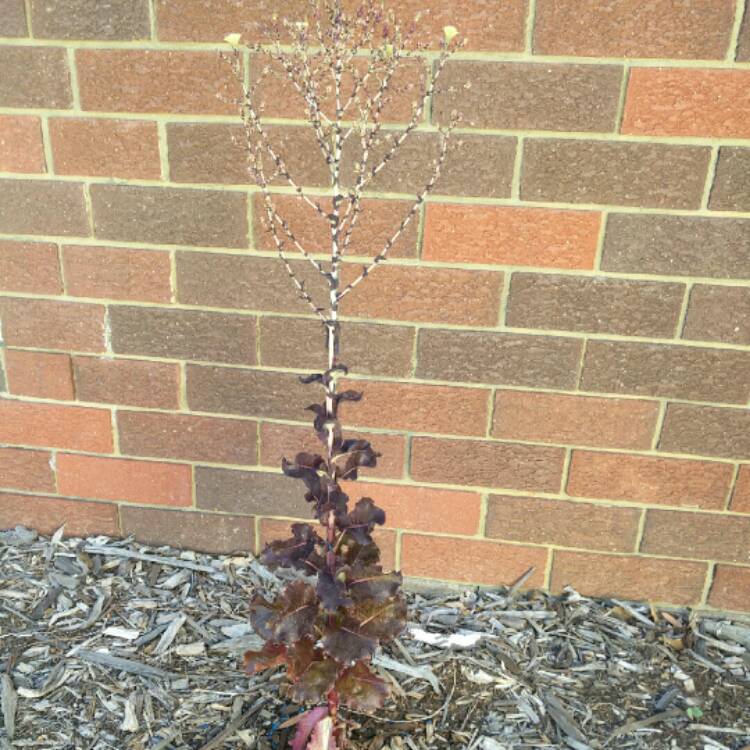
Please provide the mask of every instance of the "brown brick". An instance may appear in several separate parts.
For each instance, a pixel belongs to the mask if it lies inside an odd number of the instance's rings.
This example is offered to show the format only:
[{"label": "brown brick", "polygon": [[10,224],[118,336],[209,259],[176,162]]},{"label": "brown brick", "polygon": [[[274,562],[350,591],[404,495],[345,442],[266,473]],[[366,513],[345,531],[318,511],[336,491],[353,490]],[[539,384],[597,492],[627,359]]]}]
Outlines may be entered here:
[{"label": "brown brick", "polygon": [[668,284],[601,277],[578,277],[565,275],[514,273],[512,279],[505,324],[512,327],[552,329],[651,337],[671,338],[675,333],[685,291],[684,284]]},{"label": "brown brick", "polygon": [[24,0],[0,0],[0,37],[24,37],[28,36],[28,32],[25,13]]},{"label": "brown brick", "polygon": [[[168,148],[171,179],[177,182],[243,184],[254,181],[248,170],[245,131],[241,125],[202,123],[168,123],[167,128]],[[274,147],[281,154],[290,173],[298,185],[324,187],[330,185],[330,172],[318,150],[315,134],[309,126],[299,127],[268,126],[267,132]],[[269,181],[273,184],[289,186],[288,180],[280,177],[271,180],[271,161],[263,161]]]},{"label": "brown brick", "polygon": [[484,435],[486,431],[489,394],[485,389],[369,381],[351,381],[342,383],[342,389],[354,389],[363,393],[364,397],[358,402],[342,402],[339,414],[344,423],[376,428],[463,435]]},{"label": "brown brick", "polygon": [[657,344],[629,342],[587,341],[581,384],[582,390],[703,401],[716,401],[728,403],[745,403],[750,395],[750,352]]},{"label": "brown brick", "polygon": [[[341,327],[341,360],[349,363],[350,372],[398,377],[411,375],[412,357],[415,333],[414,329],[400,326],[344,322]],[[320,370],[327,368],[327,352],[324,346],[325,330],[319,320],[287,317],[265,317],[260,318],[260,364],[273,367]]]},{"label": "brown brick", "polygon": [[542,586],[548,555],[547,549],[502,544],[479,540],[423,535],[405,534],[402,539],[401,566],[403,573],[408,576],[492,585],[509,585],[522,576],[531,566],[535,571],[525,585],[530,588]]},{"label": "brown brick", "polygon": [[64,354],[15,350],[7,350],[5,356],[6,373],[9,393],[19,395],[59,400],[71,400],[75,398],[70,355]]},{"label": "brown brick", "polygon": [[257,441],[257,424],[251,421],[189,415],[118,411],[117,418],[121,451],[127,455],[157,457],[242,465],[252,465],[256,463]]},{"label": "brown brick", "polygon": [[686,321],[682,336],[687,339],[724,342],[745,345],[750,344],[750,288],[703,285],[697,284],[691,291]]},{"label": "brown brick", "polygon": [[[395,233],[411,206],[409,202],[368,198],[363,204],[363,209],[351,236],[350,244],[345,255],[363,255],[369,258],[380,252]],[[296,240],[309,252],[331,253],[331,241],[330,226],[320,218],[315,218],[312,210],[305,201],[296,196],[274,195],[273,201],[279,212],[283,216]],[[262,194],[255,194],[253,202],[255,245],[258,249],[275,251],[277,247],[271,231],[267,229],[267,221]],[[387,257],[415,257],[418,252],[418,223],[415,217],[404,230],[389,252]],[[319,202],[327,211],[332,203],[323,197]],[[287,242],[288,254],[297,253],[296,247]]]},{"label": "brown brick", "polygon": [[571,56],[700,59],[724,59],[730,40],[734,14],[733,0],[717,0],[711,3],[695,0],[675,3],[670,0],[658,0],[645,4],[636,0],[537,0],[534,52],[540,54]]},{"label": "brown brick", "polygon": [[2,240],[0,244],[0,287],[5,291],[26,292],[55,295],[60,293],[62,289],[57,251],[57,247],[53,244],[18,242]]},{"label": "brown brick", "polygon": [[610,399],[549,393],[535,393],[499,390],[496,394],[492,432],[493,437],[504,439],[638,449],[650,449],[658,414],[658,403],[631,399]]},{"label": "brown brick", "polygon": [[298,376],[293,374],[235,368],[188,365],[186,369],[187,387],[187,398],[190,409],[194,411],[299,420],[306,419],[305,407],[318,398],[318,394],[312,391],[310,387],[300,383]]},{"label": "brown brick", "polygon": [[62,250],[62,261],[65,277],[67,294],[73,296],[133,300],[149,302],[169,302],[171,298],[171,264],[168,252],[97,246],[65,246]]},{"label": "brown brick", "polygon": [[421,329],[418,336],[417,376],[421,378],[508,385],[571,389],[575,387],[582,344],[579,340],[559,337],[451,330]]},{"label": "brown brick", "polygon": [[157,128],[156,123],[127,120],[83,118],[51,118],[49,124],[55,174],[113,177],[128,179],[159,179],[161,174]]},{"label": "brown brick", "polygon": [[11,448],[0,448],[0,483],[4,488],[35,492],[55,492],[55,480],[53,471],[50,465],[51,454],[45,451],[27,450]]},{"label": "brown brick", "polygon": [[165,409],[178,409],[179,375],[179,366],[175,364],[119,359],[88,357],[73,357],[77,399],[87,401]]},{"label": "brown brick", "polygon": [[723,510],[732,479],[732,466],[724,463],[608,453],[599,453],[573,450],[567,490],[571,496],[627,501],[657,505],[671,505],[709,510]]},{"label": "brown brick", "polygon": [[35,529],[44,534],[51,534],[64,525],[66,536],[85,536],[99,534],[105,534],[109,536],[119,536],[120,532],[117,506],[109,503],[96,503],[73,500],[0,493],[0,528],[8,528],[20,525]]},{"label": "brown brick", "polygon": [[[261,450],[260,461],[262,465],[279,469],[283,457],[292,460],[299,451],[320,452],[322,447],[311,426],[299,426],[269,423],[262,423],[260,435]],[[345,434],[346,438],[370,440],[375,450],[381,453],[376,468],[363,468],[360,475],[368,477],[391,478],[401,479],[404,474],[405,437],[398,435],[374,433],[358,430],[351,430],[347,427]]]},{"label": "brown brick", "polygon": [[710,148],[694,146],[677,146],[657,143],[588,141],[567,139],[528,139],[524,144],[521,198],[528,201],[544,201],[687,209],[700,207],[710,156]]},{"label": "brown brick", "polygon": [[708,566],[702,563],[634,556],[589,554],[578,552],[555,551],[550,589],[559,593],[567,584],[586,596],[616,596],[627,599],[653,601],[684,605],[700,602]]},{"label": "brown brick", "polygon": [[709,201],[709,208],[716,210],[750,212],[750,148],[743,148],[726,146],[720,149],[712,188]]},{"label": "brown brick", "polygon": [[84,200],[82,185],[70,182],[57,182],[38,180],[7,180],[0,180],[0,232],[11,234],[32,234],[76,236],[89,236],[90,230]]},{"label": "brown brick", "polygon": [[742,62],[750,61],[750,15],[746,12],[741,26],[736,57],[737,61]]},{"label": "brown brick", "polygon": [[[674,68],[634,68],[630,72],[621,132],[634,134],[742,138],[750,138],[750,98],[747,94],[750,83],[750,71],[745,70]],[[665,111],[665,102],[669,102],[669,109]]]},{"label": "brown brick", "polygon": [[489,499],[485,536],[505,540],[618,552],[634,551],[639,526],[640,510],[583,503],[575,503],[537,498],[493,495]]},{"label": "brown brick", "polygon": [[668,404],[659,447],[665,451],[714,456],[744,460],[750,459],[750,412],[743,408],[732,408],[709,407],[684,404]]},{"label": "brown brick", "polygon": [[102,3],[97,0],[30,0],[31,20],[34,36],[38,38],[67,39],[98,39],[117,40],[146,39],[150,37],[150,26],[147,0],[130,0],[126,2]]},{"label": "brown brick", "polygon": [[113,450],[111,415],[109,410],[36,403],[26,403],[0,398],[0,443],[61,448],[75,450],[108,453]]},{"label": "brown brick", "polygon": [[750,278],[750,220],[734,219],[718,219],[697,217],[617,214],[608,217],[601,268],[606,271],[745,279]]},{"label": "brown brick", "polygon": [[113,350],[117,353],[141,355],[179,359],[227,362],[235,364],[256,364],[255,337],[256,322],[254,316],[163,308],[113,306],[110,310],[110,323]]},{"label": "brown brick", "polygon": [[750,599],[750,568],[724,565],[717,565],[708,600],[710,605],[719,609],[732,610],[747,610]]},{"label": "brown brick", "polygon": [[435,98],[433,117],[439,123],[447,123],[454,108],[461,114],[464,126],[483,128],[554,130],[563,131],[598,131],[611,132],[615,126],[622,72],[622,67],[615,65],[587,65],[535,63],[510,63],[475,61],[452,61],[447,64],[440,82],[440,89]]},{"label": "brown brick", "polygon": [[66,51],[62,48],[31,46],[4,46],[0,51],[0,68],[3,72],[0,82],[0,107],[25,107],[66,109],[72,106],[72,96]]},{"label": "brown brick", "polygon": [[190,466],[185,465],[68,454],[59,454],[56,461],[59,493],[64,495],[96,499],[133,502],[145,504],[188,507],[192,505],[192,471]]},{"label": "brown brick", "polygon": [[110,112],[128,112],[194,114],[235,114],[236,106],[218,97],[229,100],[238,98],[239,89],[229,65],[212,52],[195,51],[153,50],[80,49],[75,52],[82,109]]},{"label": "brown brick", "polygon": [[133,534],[138,541],[151,545],[164,545],[216,554],[228,554],[233,553],[250,554],[255,548],[254,529],[254,521],[252,517],[205,513],[201,512],[123,506],[121,510],[123,533],[127,535]]},{"label": "brown brick", "polygon": [[0,172],[41,173],[46,171],[46,167],[42,141],[41,123],[38,117],[33,117],[10,115],[1,115],[0,120]]},{"label": "brown brick", "polygon": [[559,492],[565,450],[556,448],[470,440],[452,440],[423,437],[414,437],[412,445],[411,475],[416,481],[514,489],[526,491]]},{"label": "brown brick", "polygon": [[750,465],[744,465],[739,468],[739,471],[732,497],[730,509],[735,512],[750,513]]},{"label": "brown brick", "polygon": [[459,205],[431,203],[427,206],[423,253],[424,259],[437,261],[531,266],[573,269],[591,269],[594,265],[601,218],[598,213],[590,212],[497,206]]},{"label": "brown brick", "polygon": [[[498,318],[503,275],[497,272],[390,265],[375,268],[367,279],[341,301],[341,310],[344,315],[388,319],[468,325],[494,326]],[[361,273],[361,266],[350,265],[343,268],[343,285],[349,283]]]},{"label": "brown brick", "polygon": [[205,246],[246,247],[248,234],[246,197],[243,193],[123,185],[95,184],[90,187],[96,235],[101,238],[125,241]]},{"label": "brown brick", "polygon": [[89,352],[104,352],[104,307],[100,305],[63,301],[36,299],[6,298],[0,298],[0,319],[2,319],[4,340],[7,345],[13,346]]},{"label": "brown brick", "polygon": [[750,518],[716,514],[678,512],[672,511],[648,510],[646,524],[641,549],[647,553],[744,563],[750,562]]}]

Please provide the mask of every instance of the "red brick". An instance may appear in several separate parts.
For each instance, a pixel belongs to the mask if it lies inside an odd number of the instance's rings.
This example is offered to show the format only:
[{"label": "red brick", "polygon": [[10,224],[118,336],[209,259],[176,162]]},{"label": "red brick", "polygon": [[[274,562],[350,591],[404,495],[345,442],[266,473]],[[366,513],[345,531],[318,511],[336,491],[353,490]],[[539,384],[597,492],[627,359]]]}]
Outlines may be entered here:
[{"label": "red brick", "polygon": [[[344,315],[428,322],[491,326],[495,325],[498,318],[503,275],[493,271],[479,271],[386,265],[373,269],[371,275],[342,300],[341,310]],[[361,273],[361,266],[350,266],[343,270],[343,286],[350,282]]]},{"label": "red brick", "polygon": [[117,422],[122,453],[135,456],[158,457],[241,465],[255,465],[257,452],[257,423],[249,421],[190,415],[118,411]]},{"label": "red brick", "polygon": [[572,456],[567,491],[571,496],[618,500],[659,505],[670,505],[701,508],[709,510],[720,510],[724,508],[732,476],[732,465],[724,463],[608,453],[599,453],[574,450]]},{"label": "red brick", "polygon": [[411,475],[417,481],[555,493],[560,489],[565,450],[558,448],[473,440],[452,440],[423,437],[415,437],[412,442]]},{"label": "red brick", "polygon": [[602,555],[577,552],[555,551],[550,588],[555,592],[559,592],[568,585],[586,596],[617,596],[624,599],[652,601],[684,605],[700,602],[708,567],[703,563],[635,556],[613,555]]},{"label": "red brick", "polygon": [[423,254],[425,260],[574,269],[591,269],[594,265],[601,218],[599,213],[591,212],[493,206],[481,206],[433,204],[427,206]]},{"label": "red brick", "polygon": [[633,68],[630,73],[622,129],[623,133],[654,135],[750,138],[750,71],[740,70],[704,69]]},{"label": "red brick", "polygon": [[6,350],[6,372],[9,390],[11,394],[58,400],[71,400],[75,397],[70,356],[66,354],[13,350]]},{"label": "red brick", "polygon": [[493,495],[489,499],[485,535],[496,539],[618,552],[634,551],[637,537],[641,512],[637,509],[620,508],[584,503],[575,503],[537,498]]},{"label": "red brick", "polygon": [[80,49],[75,52],[82,109],[110,112],[131,112],[187,114],[236,114],[236,105],[218,99],[220,95],[227,99],[238,99],[239,87],[228,64],[220,60],[215,52],[189,51]]},{"label": "red brick", "polygon": [[739,468],[738,475],[732,497],[730,509],[735,512],[750,513],[750,465],[744,465]]},{"label": "red brick", "polygon": [[29,450],[10,448],[0,448],[0,483],[4,488],[35,492],[55,493],[55,480],[53,471],[50,465],[51,454],[45,451]]},{"label": "red brick", "polygon": [[695,284],[691,290],[688,308],[682,333],[682,337],[686,339],[722,342],[750,346],[750,288],[741,287],[716,286],[704,284]]},{"label": "red brick", "polygon": [[386,511],[386,527],[440,533],[451,533],[471,536],[478,533],[481,513],[481,498],[478,493],[399,485],[391,485],[356,481],[343,483],[343,488],[353,501],[361,497],[371,497],[377,505]]},{"label": "red brick", "polygon": [[83,118],[51,118],[49,124],[55,174],[112,177],[127,179],[159,179],[161,175],[158,136],[156,123],[127,120]]},{"label": "red brick", "polygon": [[529,589],[543,584],[548,554],[546,549],[501,544],[492,542],[449,537],[406,534],[402,537],[401,568],[406,576],[483,584],[495,586],[512,584],[532,566],[536,569],[526,585]]},{"label": "red brick", "polygon": [[518,391],[499,391],[496,393],[492,435],[496,438],[565,444],[642,449],[650,448],[654,433],[659,409],[657,402],[628,399],[612,399],[548,393],[533,393]]},{"label": "red brick", "polygon": [[724,565],[718,565],[715,570],[714,577],[709,596],[708,602],[711,606],[721,609],[730,610],[747,611],[750,603],[750,568]]},{"label": "red brick", "polygon": [[8,115],[0,117],[0,172],[42,173],[46,170],[40,121],[38,117],[31,117]]},{"label": "red brick", "polygon": [[166,409],[179,409],[180,372],[177,364],[120,359],[88,357],[73,357],[73,364],[77,398],[82,401],[87,401]]},{"label": "red brick", "polygon": [[94,499],[132,502],[146,504],[187,507],[192,505],[192,471],[190,466],[185,465],[107,458],[70,454],[58,454],[56,462],[59,494]]},{"label": "red brick", "polygon": [[89,236],[90,230],[82,184],[72,182],[21,178],[23,179],[0,179],[0,232],[8,234],[42,235]]},{"label": "red brick", "polygon": [[56,245],[45,243],[32,243],[9,241],[0,241],[0,288],[6,291],[28,292],[40,294],[59,294],[62,290]]},{"label": "red brick", "polygon": [[61,448],[74,450],[107,453],[112,452],[113,446],[111,415],[110,410],[37,403],[26,403],[0,398],[0,443]]},{"label": "red brick", "polygon": [[0,497],[0,528],[7,528],[21,525],[35,529],[44,534],[50,534],[65,525],[65,536],[85,536],[99,534],[111,536],[120,536],[120,531],[117,506],[110,504],[2,493]]},{"label": "red brick", "polygon": [[104,348],[104,306],[98,305],[37,299],[0,298],[0,315],[3,325],[3,337],[6,344],[12,346],[94,352],[102,352]]},{"label": "red brick", "polygon": [[[311,426],[299,426],[270,423],[262,423],[260,433],[261,450],[260,463],[265,466],[277,468],[281,466],[282,458],[292,460],[298,452],[320,452],[322,447]],[[399,479],[403,477],[404,471],[405,437],[397,435],[370,433],[358,430],[351,430],[347,427],[345,431],[346,438],[370,440],[375,450],[382,454],[375,469],[363,468],[360,475],[384,478]]]},{"label": "red brick", "polygon": [[365,394],[360,402],[342,402],[339,414],[344,423],[369,427],[411,431],[466,435],[484,435],[486,430],[488,402],[488,393],[485,389],[367,381],[352,381],[343,383],[342,389],[355,389]]},{"label": "red brick", "polygon": [[104,3],[99,0],[30,0],[31,24],[35,38],[113,40],[150,39],[150,29],[148,0],[129,0],[125,2]]}]

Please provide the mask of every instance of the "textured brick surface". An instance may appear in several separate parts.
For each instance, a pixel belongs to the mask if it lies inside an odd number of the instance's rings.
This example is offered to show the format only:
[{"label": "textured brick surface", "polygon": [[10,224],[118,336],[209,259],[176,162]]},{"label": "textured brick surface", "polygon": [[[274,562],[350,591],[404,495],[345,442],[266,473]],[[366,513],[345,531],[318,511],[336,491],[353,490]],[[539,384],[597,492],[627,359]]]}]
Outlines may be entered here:
[{"label": "textured brick surface", "polygon": [[584,595],[597,596],[609,596],[616,595],[628,599],[670,602],[677,604],[697,604],[701,598],[707,566],[703,563],[618,555],[601,555],[578,552],[555,551],[553,561],[551,587],[553,591],[559,592],[568,584]]},{"label": "textured brick surface", "polygon": [[750,61],[750,16],[746,12],[741,26],[736,57],[737,61],[745,62]]},{"label": "textured brick surface", "polygon": [[565,444],[642,449],[650,449],[658,414],[658,403],[631,399],[607,399],[547,393],[532,393],[520,391],[497,391],[495,399],[492,430],[493,437],[504,439]]},{"label": "textured brick surface", "polygon": [[657,505],[671,505],[709,510],[723,510],[732,478],[732,465],[723,463],[607,453],[599,453],[574,450],[572,456],[567,491],[572,496],[601,499],[620,500]]},{"label": "textured brick surface", "polygon": [[506,324],[514,327],[564,330],[638,336],[671,338],[675,332],[681,309],[685,288],[683,284],[669,284],[624,280],[602,277],[578,277],[563,275],[515,273],[513,277],[507,305]]},{"label": "textured brick surface", "polygon": [[192,469],[186,465],[107,458],[70,454],[59,454],[56,461],[59,492],[64,495],[86,498],[171,506],[192,506]]},{"label": "textured brick surface", "polygon": [[30,0],[31,22],[34,36],[38,38],[67,39],[108,39],[116,40],[147,39],[150,35],[149,13],[147,0],[129,0],[125,2],[103,3],[98,0]]},{"label": "textured brick surface", "polygon": [[454,108],[462,115],[464,125],[480,128],[595,131],[610,131],[614,129],[622,70],[618,65],[605,66],[534,63],[496,63],[473,61],[454,61],[447,64],[440,82],[441,93],[436,96],[433,115],[437,122],[447,122]]},{"label": "textured brick surface", "polygon": [[58,294],[62,289],[57,248],[54,244],[44,243],[28,243],[1,240],[0,245],[0,288],[4,291],[27,292],[38,294]]},{"label": "textured brick surface", "polygon": [[43,150],[41,124],[38,117],[3,115],[0,119],[0,172],[40,173],[46,171],[46,164]]},{"label": "textured brick surface", "polygon": [[24,3],[24,0],[0,0],[0,36],[9,37],[24,37],[28,35]]},{"label": "textured brick surface", "polygon": [[6,180],[0,180],[0,232],[13,234],[82,236],[90,234],[82,186],[71,182],[59,182],[36,180]]},{"label": "textured brick surface", "polygon": [[108,119],[51,118],[49,125],[54,164],[56,174],[113,177],[128,179],[159,179],[161,175],[157,129],[156,123]]},{"label": "textured brick surface", "polygon": [[113,350],[118,353],[163,357],[175,359],[200,360],[246,364],[254,364],[256,359],[255,336],[256,322],[253,316],[199,311],[143,307],[113,306],[109,314]]},{"label": "textured brick surface", "polygon": [[5,366],[8,389],[11,394],[58,400],[70,400],[75,398],[71,361],[69,354],[14,350],[6,350],[5,355]]},{"label": "textured brick surface", "polygon": [[750,513],[750,466],[744,465],[740,467],[736,484],[733,492],[730,509],[736,512],[741,512]]},{"label": "textured brick surface", "polygon": [[677,3],[665,0],[643,3],[636,0],[538,0],[533,50],[538,54],[604,57],[642,57],[702,59],[723,59],[728,49],[733,24],[734,4],[731,0],[714,0],[709,3],[699,0],[687,0]]},{"label": "textured brick surface", "polygon": [[96,184],[91,186],[91,194],[95,234],[104,239],[138,242],[229,247],[245,247],[247,243],[247,215],[246,196],[242,194],[205,190],[174,189],[119,185]]},{"label": "textured brick surface", "polygon": [[423,257],[428,260],[455,262],[516,265],[574,269],[593,268],[600,223],[600,216],[594,212],[561,211],[545,209],[470,205],[429,204],[426,214]]},{"label": "textured brick surface", "polygon": [[698,217],[617,214],[608,216],[601,268],[606,271],[653,274],[745,279],[750,278],[750,221],[741,219],[718,219]]},{"label": "textured brick surface", "polygon": [[720,147],[709,203],[710,209],[730,211],[750,212],[750,148]]},{"label": "textured brick surface", "polygon": [[588,141],[573,139],[534,139],[525,141],[521,194],[522,200],[688,209],[699,209],[710,156],[710,148],[694,146],[678,146],[652,143]]},{"label": "textured brick surface", "polygon": [[742,408],[727,408],[696,406],[685,404],[668,404],[659,446],[661,450],[701,455],[750,460],[750,412]]},{"label": "textured brick surface", "polygon": [[699,284],[692,289],[682,338],[708,341],[725,342],[735,344],[750,345],[750,288],[703,285]]},{"label": "textured brick surface", "polygon": [[712,606],[720,609],[737,610],[746,610],[748,601],[750,601],[750,568],[724,565],[718,565],[715,570],[714,577],[709,596],[708,603]]},{"label": "textured brick surface", "polygon": [[421,329],[418,336],[417,361],[417,377],[494,384],[556,388],[574,388],[582,344],[578,340],[560,337],[523,335],[517,334],[431,329]]},{"label": "textured brick surface", "polygon": [[633,68],[630,73],[622,128],[622,132],[637,134],[745,138],[750,136],[750,70],[714,70],[654,68]]},{"label": "textured brick surface", "polygon": [[0,67],[3,71],[3,75],[0,79],[0,107],[37,107],[67,109],[72,106],[72,96],[66,51],[57,47],[6,46],[0,48]]},{"label": "textured brick surface", "polygon": [[251,421],[227,419],[193,415],[168,414],[149,412],[136,412],[118,411],[117,418],[120,446],[122,453],[135,456],[158,457],[209,462],[245,465],[255,465],[257,441],[257,424]]},{"label": "textured brick surface", "polygon": [[497,539],[619,552],[634,551],[640,516],[639,510],[527,497],[504,496],[492,495],[489,499],[486,523],[486,535]]},{"label": "textured brick surface", "polygon": [[12,448],[0,448],[0,484],[3,488],[34,492],[40,492],[55,493],[55,482],[54,473],[50,464],[51,454],[45,451],[27,450]]},{"label": "textured brick surface", "polygon": [[481,441],[415,437],[412,442],[411,475],[416,481],[435,482],[534,491],[557,492],[560,488],[564,451],[558,448],[510,444]]},{"label": "textured brick surface", "polygon": [[715,514],[685,513],[670,511],[650,510],[647,514],[646,524],[641,549],[647,553],[745,563],[750,562],[750,518],[726,516]]},{"label": "textured brick surface", "polygon": [[584,390],[702,401],[715,401],[731,403],[745,403],[750,395],[750,352],[742,351],[630,342],[588,341],[586,349],[581,386]]}]

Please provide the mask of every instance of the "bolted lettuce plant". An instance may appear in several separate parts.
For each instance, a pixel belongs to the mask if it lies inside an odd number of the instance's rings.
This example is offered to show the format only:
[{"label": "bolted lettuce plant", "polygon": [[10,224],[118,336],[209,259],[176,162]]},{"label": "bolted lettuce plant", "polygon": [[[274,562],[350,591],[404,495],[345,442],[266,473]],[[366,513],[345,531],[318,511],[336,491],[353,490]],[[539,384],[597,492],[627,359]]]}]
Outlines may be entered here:
[{"label": "bolted lettuce plant", "polygon": [[[309,0],[306,19],[272,18],[265,44],[241,45],[241,34],[227,36],[232,52],[222,56],[230,63],[243,93],[237,101],[244,127],[248,169],[263,198],[263,220],[299,297],[310,306],[324,327],[328,369],[302,379],[322,387],[323,400],[308,407],[314,414],[314,428],[322,446],[321,453],[299,453],[293,462],[283,460],[283,473],[305,483],[306,498],[319,525],[294,523],[291,538],[267,544],[261,558],[270,568],[293,568],[301,574],[270,601],[258,593],[250,604],[251,625],[266,642],[262,650],[245,654],[245,668],[250,674],[285,664],[291,699],[314,707],[302,716],[292,746],[294,750],[335,750],[346,747],[346,725],[339,713],[340,705],[369,713],[382,706],[389,689],[368,665],[379,644],[396,638],[406,626],[406,605],[400,590],[402,574],[384,571],[372,531],[385,522],[385,513],[367,496],[351,506],[340,481],[355,480],[361,467],[375,467],[379,455],[366,440],[344,439],[338,413],[342,402],[360,400],[361,393],[337,389],[337,380],[348,371],[340,359],[339,305],[389,253],[436,184],[445,162],[449,138],[458,118],[438,131],[439,146],[423,187],[389,238],[348,283],[342,283],[342,265],[364,207],[363,200],[376,177],[389,166],[420,123],[448,57],[460,44],[455,27],[447,27],[430,72],[421,74],[408,123],[396,130],[385,125],[383,113],[398,89],[393,77],[407,59],[424,46],[415,40],[418,19],[407,29],[379,1],[367,0],[354,9],[340,0]],[[294,178],[263,119],[262,80],[280,72],[300,98],[331,183],[323,195],[310,193]],[[277,208],[276,185],[280,182],[311,210],[310,219],[324,223],[330,239],[330,255],[324,262],[313,255]],[[290,261],[289,252],[300,255],[324,279],[328,298],[320,305]],[[253,53],[254,82],[245,85],[243,60],[245,49]]]}]

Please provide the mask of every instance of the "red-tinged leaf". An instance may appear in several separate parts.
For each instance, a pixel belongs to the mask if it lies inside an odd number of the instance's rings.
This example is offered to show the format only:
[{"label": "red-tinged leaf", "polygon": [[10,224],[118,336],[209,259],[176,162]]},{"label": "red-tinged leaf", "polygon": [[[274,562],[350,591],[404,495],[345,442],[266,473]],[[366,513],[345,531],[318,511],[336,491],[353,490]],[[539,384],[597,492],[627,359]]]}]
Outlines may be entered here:
[{"label": "red-tinged leaf", "polygon": [[334,578],[328,569],[321,569],[318,575],[318,581],[316,589],[317,594],[324,609],[329,612],[334,612],[343,607],[347,607],[352,604],[352,600],[348,595],[345,581],[338,578]]},{"label": "red-tinged leaf", "polygon": [[316,569],[309,561],[318,544],[322,543],[322,539],[314,530],[310,524],[297,523],[292,525],[293,538],[285,540],[276,540],[267,545],[261,556],[261,561],[273,570],[279,567],[291,567],[310,574],[314,573]]},{"label": "red-tinged leaf", "polygon": [[323,719],[328,716],[328,707],[317,707],[304,714],[297,725],[297,730],[291,748],[293,750],[306,750],[306,744],[316,725]]},{"label": "red-tinged leaf", "polygon": [[319,721],[313,731],[307,750],[336,750],[336,745],[333,732],[334,728],[333,720],[329,716]]},{"label": "red-tinged leaf", "polygon": [[269,603],[261,596],[256,596],[251,603],[250,610],[251,622],[257,633],[265,639],[275,643],[282,642],[291,644],[303,638],[314,636],[316,617],[318,613],[318,603],[314,588],[300,580],[291,583],[284,588],[273,603]]},{"label": "red-tinged leaf", "polygon": [[323,701],[328,693],[333,687],[341,666],[334,660],[319,651],[315,651],[315,658],[304,672],[290,687],[291,696],[296,702],[309,704]]},{"label": "red-tinged leaf", "polygon": [[344,671],[336,682],[335,688],[347,706],[354,710],[368,712],[372,712],[383,706],[389,691],[387,684],[370,670],[364,662],[358,662],[356,665]]},{"label": "red-tinged leaf", "polygon": [[350,401],[357,402],[363,399],[363,392],[359,391],[350,390],[346,390],[336,394],[335,393],[334,400],[337,404],[344,401]]},{"label": "red-tinged leaf", "polygon": [[347,572],[347,584],[351,595],[354,600],[359,601],[370,599],[374,601],[383,601],[396,595],[403,581],[403,575],[399,572],[384,573],[379,565],[371,565],[369,566],[356,566]]},{"label": "red-tinged leaf", "polygon": [[373,467],[377,465],[377,458],[381,455],[373,450],[369,442],[365,440],[346,440],[342,445],[342,452],[334,458],[334,465],[337,477],[343,479],[356,480],[358,477],[358,469],[361,467]]},{"label": "red-tinged leaf", "polygon": [[324,650],[335,659],[344,664],[352,664],[363,659],[370,658],[378,647],[378,640],[361,633],[346,626],[346,621],[335,623],[327,624],[323,641]]},{"label": "red-tinged leaf", "polygon": [[346,534],[343,541],[339,548],[339,554],[343,564],[353,567],[374,565],[380,560],[380,551],[376,544],[372,541],[361,544]]},{"label": "red-tinged leaf", "polygon": [[266,643],[261,651],[247,651],[244,655],[244,670],[251,675],[279,665],[286,661],[286,647],[280,644]]},{"label": "red-tinged leaf", "polygon": [[293,681],[297,679],[305,672],[316,657],[316,652],[313,639],[308,638],[304,638],[287,647],[287,672],[289,679]]},{"label": "red-tinged leaf", "polygon": [[345,529],[350,537],[360,544],[366,544],[372,541],[371,534],[375,524],[381,525],[385,523],[385,512],[380,508],[376,506],[371,498],[363,497],[357,503],[352,511],[339,519],[340,528]]},{"label": "red-tinged leaf", "polygon": [[251,624],[256,633],[265,640],[271,641],[275,640],[274,633],[271,624],[275,616],[275,611],[274,606],[270,603],[260,594],[256,594],[251,601],[249,611]]}]

